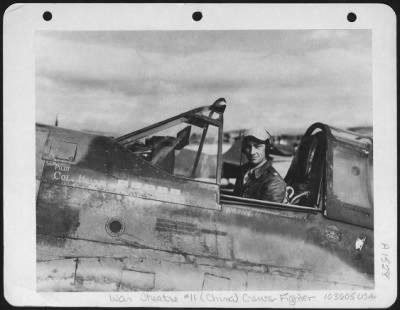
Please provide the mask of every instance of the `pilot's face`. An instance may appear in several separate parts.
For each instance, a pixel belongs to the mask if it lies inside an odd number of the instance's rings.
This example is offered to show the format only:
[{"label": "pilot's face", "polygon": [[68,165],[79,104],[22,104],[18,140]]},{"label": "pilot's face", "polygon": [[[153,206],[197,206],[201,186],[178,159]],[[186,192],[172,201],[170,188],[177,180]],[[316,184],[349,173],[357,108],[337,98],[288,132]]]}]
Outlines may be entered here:
[{"label": "pilot's face", "polygon": [[262,141],[255,140],[249,139],[251,140],[245,140],[244,143],[243,151],[246,156],[248,160],[251,164],[256,165],[260,163],[265,160],[265,147],[266,149],[265,143],[261,142]]}]

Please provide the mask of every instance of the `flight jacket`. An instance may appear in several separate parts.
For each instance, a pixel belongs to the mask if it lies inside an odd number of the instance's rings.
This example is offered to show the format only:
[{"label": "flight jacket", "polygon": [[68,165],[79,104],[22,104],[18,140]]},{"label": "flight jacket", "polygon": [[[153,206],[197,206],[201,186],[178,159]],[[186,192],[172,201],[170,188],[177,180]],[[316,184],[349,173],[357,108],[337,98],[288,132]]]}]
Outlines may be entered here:
[{"label": "flight jacket", "polygon": [[246,184],[243,184],[243,178],[247,171],[251,169],[250,165],[248,164],[243,165],[242,172],[236,181],[235,185],[234,194],[240,196],[248,198],[282,203],[284,201],[286,193],[286,183],[276,170],[272,167],[272,163],[269,159],[265,164],[255,169],[249,173],[249,178]]}]

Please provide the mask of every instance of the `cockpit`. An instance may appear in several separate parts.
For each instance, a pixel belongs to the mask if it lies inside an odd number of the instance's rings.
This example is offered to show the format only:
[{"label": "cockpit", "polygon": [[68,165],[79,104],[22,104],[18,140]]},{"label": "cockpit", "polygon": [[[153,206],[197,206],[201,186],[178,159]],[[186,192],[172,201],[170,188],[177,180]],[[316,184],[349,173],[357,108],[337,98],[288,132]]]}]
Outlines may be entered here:
[{"label": "cockpit", "polygon": [[316,123],[310,126],[303,136],[284,177],[288,189],[286,202],[281,204],[233,196],[232,191],[223,184],[224,175],[223,140],[223,113],[225,109],[224,101],[221,97],[213,105],[192,110],[139,130],[117,138],[117,142],[153,166],[173,176],[198,182],[216,184],[220,192],[218,196],[221,201],[236,202],[243,205],[278,207],[317,210],[336,219],[347,221],[348,216],[355,218],[355,224],[372,227],[373,199],[372,179],[373,175],[372,146],[372,139],[352,132],[336,128],[320,123]]}]

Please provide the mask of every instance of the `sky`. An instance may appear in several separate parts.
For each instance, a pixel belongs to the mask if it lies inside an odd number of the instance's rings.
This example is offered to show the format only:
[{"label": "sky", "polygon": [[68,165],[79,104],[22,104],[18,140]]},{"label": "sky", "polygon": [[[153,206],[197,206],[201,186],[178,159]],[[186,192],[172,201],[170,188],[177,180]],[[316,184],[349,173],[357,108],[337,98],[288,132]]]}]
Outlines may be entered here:
[{"label": "sky", "polygon": [[35,45],[36,121],[45,124],[54,124],[57,114],[60,127],[82,130],[100,131],[120,135],[130,132],[199,106],[211,105],[217,98],[224,97],[227,103],[224,119],[224,130],[232,130],[260,126],[267,128],[272,134],[289,133],[303,133],[313,122],[322,122],[337,127],[372,126],[372,67],[371,30],[259,30],[233,31],[37,31]]}]

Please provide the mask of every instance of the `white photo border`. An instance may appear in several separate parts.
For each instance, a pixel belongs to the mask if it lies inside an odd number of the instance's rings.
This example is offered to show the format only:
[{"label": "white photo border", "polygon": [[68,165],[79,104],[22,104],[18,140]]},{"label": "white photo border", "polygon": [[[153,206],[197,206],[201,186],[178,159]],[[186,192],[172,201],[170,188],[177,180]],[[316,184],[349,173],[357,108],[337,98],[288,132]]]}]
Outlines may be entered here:
[{"label": "white photo border", "polygon": [[[396,64],[396,15],[390,7],[382,4],[49,4],[13,4],[4,14],[4,59],[4,179],[4,290],[6,301],[15,306],[85,306],[186,307],[321,307],[331,308],[388,307],[397,299],[397,181]],[[237,293],[239,302],[195,302],[186,296],[193,294],[200,298],[201,292],[121,293],[119,302],[113,301],[110,293],[65,293],[50,293],[36,292],[36,238],[35,195],[35,49],[34,40],[36,31],[46,30],[203,30],[340,29],[372,29],[372,61],[374,160],[374,186],[375,280],[374,299],[360,300],[324,300],[325,291],[307,291],[308,296],[317,296],[304,303],[291,304],[278,298],[286,291],[267,292],[279,301],[275,303],[256,302],[245,303],[240,292],[217,292],[218,296],[230,296]],[[195,11],[201,11],[204,17],[201,22],[194,22],[191,15]],[[383,260],[386,256],[391,278],[383,276]],[[43,21],[42,13],[49,10],[53,15],[51,22]],[[357,13],[357,22],[349,23],[346,16],[350,12]],[[264,296],[266,292],[250,292],[254,295]]]}]

